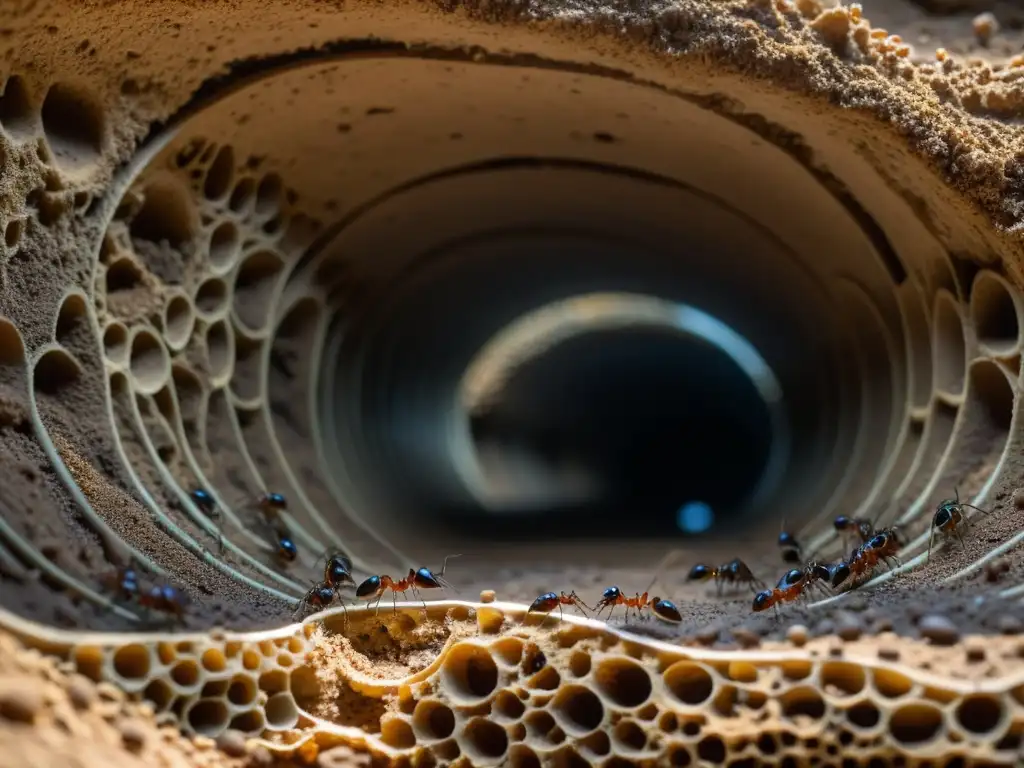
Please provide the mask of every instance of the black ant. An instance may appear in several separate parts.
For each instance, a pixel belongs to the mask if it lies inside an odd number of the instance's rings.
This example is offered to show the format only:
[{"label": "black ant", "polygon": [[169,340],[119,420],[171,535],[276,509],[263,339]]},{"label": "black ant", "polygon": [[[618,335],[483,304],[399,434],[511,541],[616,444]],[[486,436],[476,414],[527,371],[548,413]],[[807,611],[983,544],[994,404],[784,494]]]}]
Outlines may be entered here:
[{"label": "black ant", "polygon": [[[208,491],[202,488],[194,488],[189,494],[191,499],[198,509],[211,520],[220,523],[221,519],[221,514],[213,497]],[[218,546],[220,554],[224,552],[224,539],[218,524]]]},{"label": "black ant", "polygon": [[559,594],[552,592],[545,593],[537,597],[530,606],[527,613],[536,612],[548,614],[557,607],[562,618],[562,605],[573,605],[586,615],[588,611],[595,610],[588,606],[578,597],[574,591],[567,594],[564,591]]},{"label": "black ant", "polygon": [[946,539],[951,533],[955,533],[961,544],[966,549],[960,530],[960,528],[969,528],[968,518],[964,513],[965,506],[987,515],[988,511],[959,500],[958,489],[955,489],[956,498],[943,500],[938,506],[934,515],[930,532],[928,550],[926,561],[930,561],[930,552],[936,531]]},{"label": "black ant", "polygon": [[298,549],[279,514],[287,510],[287,500],[281,493],[262,493],[257,500],[265,520],[270,527],[274,535],[277,558],[285,563],[295,562],[298,554]]},{"label": "black ant", "polygon": [[350,559],[340,551],[336,551],[327,558],[325,562],[323,581],[326,584],[336,590],[345,585],[356,586],[351,573],[352,564]]},{"label": "black ant", "polygon": [[784,530],[778,536],[777,543],[781,550],[783,561],[789,563],[798,563],[803,559],[802,548],[793,534]]},{"label": "black ant", "polygon": [[397,614],[397,602],[396,595],[400,592],[405,596],[407,591],[412,591],[414,595],[420,599],[426,611],[426,603],[418,593],[419,589],[452,589],[452,585],[443,578],[448,559],[462,555],[450,555],[445,557],[441,571],[436,574],[425,567],[417,570],[410,569],[408,574],[404,579],[396,580],[388,575],[374,575],[363,581],[356,589],[356,598],[370,600],[377,598],[377,608],[375,616],[379,613],[380,602],[386,590],[392,590],[394,610]]},{"label": "black ant", "polygon": [[[337,588],[327,581],[318,583],[314,583],[310,590],[305,594],[296,610],[293,614],[293,617],[305,609],[311,607],[317,610],[322,610],[328,607],[333,601],[337,593]],[[347,608],[342,605],[347,617]]]},{"label": "black ant", "polygon": [[715,568],[704,564],[698,564],[693,567],[687,577],[687,581],[705,581],[715,578],[718,594],[721,594],[723,583],[727,582],[731,584],[746,583],[756,592],[756,586],[765,587],[764,583],[752,573],[751,569],[738,557],[728,563]]}]

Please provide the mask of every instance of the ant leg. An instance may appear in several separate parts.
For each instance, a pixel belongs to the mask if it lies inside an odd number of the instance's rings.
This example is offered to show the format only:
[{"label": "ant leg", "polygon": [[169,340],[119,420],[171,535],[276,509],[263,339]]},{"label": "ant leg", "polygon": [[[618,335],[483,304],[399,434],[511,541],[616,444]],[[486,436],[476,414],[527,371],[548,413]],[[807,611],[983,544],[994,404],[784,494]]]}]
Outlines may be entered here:
[{"label": "ant leg", "polygon": [[381,601],[384,593],[382,589],[377,598],[376,608],[375,613],[375,618],[379,614],[379,610]]},{"label": "ant leg", "polygon": [[[397,614],[397,594],[398,590],[392,589],[393,605],[393,613]],[[403,596],[405,594],[403,590]]]},{"label": "ant leg", "polygon": [[926,563],[930,561],[930,553],[934,536],[934,532],[935,530],[933,526],[930,531],[929,541],[926,558]]},{"label": "ant leg", "polygon": [[954,529],[961,544],[966,550],[966,546],[962,537],[959,530],[955,527]]},{"label": "ant leg", "polygon": [[558,607],[560,614],[560,621],[564,620],[564,616],[561,604],[559,602]]}]

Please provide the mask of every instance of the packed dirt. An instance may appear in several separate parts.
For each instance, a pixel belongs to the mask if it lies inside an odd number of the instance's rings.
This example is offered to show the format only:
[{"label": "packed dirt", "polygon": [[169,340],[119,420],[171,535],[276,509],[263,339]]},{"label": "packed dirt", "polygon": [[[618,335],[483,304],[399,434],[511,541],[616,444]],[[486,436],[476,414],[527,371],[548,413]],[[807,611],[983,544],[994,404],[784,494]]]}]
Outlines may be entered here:
[{"label": "packed dirt", "polygon": [[[267,542],[278,533],[254,501],[263,483],[286,480],[267,439],[268,426],[245,404],[259,372],[286,384],[302,378],[311,335],[299,311],[292,332],[275,341],[271,364],[258,370],[243,342],[233,351],[237,389],[209,400],[209,412],[192,413],[189,376],[217,374],[215,353],[207,349],[173,373],[182,400],[171,403],[167,388],[137,396],[126,381],[147,381],[146,338],[117,338],[118,328],[163,312],[149,273],[173,282],[192,267],[172,249],[175,222],[151,222],[129,202],[103,200],[115,169],[107,169],[73,196],[76,211],[120,203],[128,249],[106,243],[98,256],[106,271],[103,317],[110,321],[101,343],[84,307],[92,295],[55,296],[56,274],[70,274],[86,292],[92,254],[67,255],[96,232],[64,230],[49,243],[54,252],[17,252],[25,218],[5,215],[1,314],[22,319],[20,326],[0,322],[0,458],[6,471],[0,491],[0,604],[13,615],[56,628],[120,632],[145,628],[258,630],[282,626],[295,616],[294,592],[321,578],[322,558],[305,557],[282,567]],[[933,549],[928,562],[828,604],[810,605],[828,593],[756,615],[750,610],[755,589],[742,585],[719,596],[713,586],[690,584],[685,575],[699,561],[715,566],[739,556],[769,588],[788,570],[775,544],[778,522],[682,551],[670,568],[653,570],[667,549],[665,542],[598,543],[587,541],[530,545],[528,555],[495,541],[463,552],[446,574],[463,600],[494,589],[501,600],[531,603],[540,593],[575,590],[591,607],[612,584],[630,596],[649,587],[678,606],[684,620],[676,626],[649,619],[624,623],[634,633],[676,643],[724,650],[799,646],[834,639],[912,647],[1024,634],[1024,606],[1018,593],[997,594],[1024,582],[1019,547],[1012,547],[965,577],[945,582],[1024,529],[1024,488],[1019,458],[1011,456],[985,515],[972,513],[962,543],[955,535]],[[987,84],[995,67],[1024,66],[1024,12],[1011,3],[867,0],[862,14],[899,40],[881,35],[901,62],[892,71],[913,60],[949,111],[933,113],[963,144],[949,151],[949,185],[968,200],[979,222],[974,243],[989,243],[991,221],[1012,232],[1020,212],[1021,137],[1007,130],[1019,122],[1021,98],[1010,79],[1001,97],[970,95],[976,83]],[[0,765],[270,765],[275,758],[233,732],[218,740],[190,739],[118,690],[96,685],[0,633]],[[188,69],[221,69],[247,46],[232,40],[214,54],[216,44],[181,39],[181,78],[167,86],[133,70],[142,54],[129,44],[119,71],[82,72],[82,78],[118,78],[123,99],[138,99],[138,125],[114,128],[109,141],[125,163],[141,124],[167,117],[164,88],[191,94],[201,86]],[[42,116],[54,164],[69,178],[93,173],[101,141],[89,129],[104,122],[89,105],[68,97]],[[91,38],[71,41],[55,5],[0,0],[0,37],[16,39],[29,24],[45,25],[52,49],[126,43],[116,24],[100,23]],[[144,587],[170,583],[188,597],[181,619],[108,599],[117,594],[117,568],[135,564]],[[14,164],[48,151],[22,139],[36,129],[24,121],[33,99],[15,73],[6,71],[0,125],[19,140],[18,157],[0,157]],[[280,451],[297,465],[317,462],[307,417],[273,385]],[[198,520],[170,490],[164,472],[195,485],[198,465],[234,516]],[[146,37],[181,36],[182,19],[217,18],[216,4],[163,3],[166,18],[150,17]],[[287,10],[256,11],[231,33],[263,43],[301,26]],[[0,194],[26,202],[35,223],[53,213],[64,182],[43,173],[30,193],[0,184]],[[817,91],[860,93],[850,106],[872,88],[840,79],[850,74],[816,42],[812,54],[829,64],[818,69]],[[387,545],[353,525],[345,540],[371,562],[394,562]],[[965,501],[983,488],[986,474],[975,466],[946,472]],[[329,486],[310,469],[306,491],[313,507],[331,508]],[[368,757],[340,747],[318,758],[323,765],[368,765]],[[935,158],[942,154],[926,128],[907,120],[900,127]],[[899,526],[908,541],[930,530],[932,508]],[[767,64],[751,52],[751,71],[784,79],[786,64]],[[981,62],[944,80],[943,63],[951,56]],[[438,567],[448,544],[417,542],[438,561],[402,565]],[[111,380],[110,400],[106,395],[108,368],[122,354],[133,362]],[[816,557],[831,562],[849,551],[831,539]],[[204,295],[211,317],[222,309],[215,280]],[[889,92],[874,102],[876,112],[902,111]],[[88,13],[121,14],[116,3],[88,3]],[[146,277],[126,255],[130,248],[146,255]],[[992,465],[1002,452],[987,444],[977,450]],[[800,532],[807,541],[828,530],[827,522]],[[600,12],[590,7],[565,11],[565,20]],[[45,58],[44,43],[34,37],[27,53]],[[1020,356],[1000,362],[1019,378]],[[892,524],[905,509],[894,509],[877,525]],[[128,547],[143,553],[149,563],[132,563]],[[250,158],[255,190],[262,160]],[[254,289],[247,306],[257,306],[264,297]],[[1023,275],[1019,264],[1007,264],[1007,274]],[[315,531],[319,522],[311,518],[297,521]],[[188,444],[195,462],[176,451]],[[34,414],[49,436],[40,440]],[[55,327],[53,348],[41,347]],[[30,258],[35,271],[18,267]],[[813,3],[799,0],[784,11]]]}]

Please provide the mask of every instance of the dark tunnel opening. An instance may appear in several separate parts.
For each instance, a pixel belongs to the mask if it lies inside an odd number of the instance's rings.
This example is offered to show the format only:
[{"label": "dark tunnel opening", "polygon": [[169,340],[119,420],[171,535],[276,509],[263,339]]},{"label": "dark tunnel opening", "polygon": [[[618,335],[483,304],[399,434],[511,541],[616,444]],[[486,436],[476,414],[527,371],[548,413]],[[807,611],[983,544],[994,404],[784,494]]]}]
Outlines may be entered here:
[{"label": "dark tunnel opening", "polygon": [[[701,532],[700,524],[680,519],[680,509],[689,502],[703,502],[719,520],[736,513],[754,491],[767,466],[773,438],[771,413],[756,385],[728,353],[708,341],[673,328],[644,323],[623,328],[604,328],[583,332],[544,349],[511,372],[492,406],[472,418],[473,440],[490,483],[520,485],[510,503],[484,514],[458,515],[452,521],[469,530],[482,526],[507,538],[525,537],[542,525],[546,536],[621,537],[624,524],[633,535],[664,536]],[[582,500],[543,498],[532,504],[521,493],[536,472],[556,475],[563,470],[563,484],[571,482],[573,469],[586,480]]]}]

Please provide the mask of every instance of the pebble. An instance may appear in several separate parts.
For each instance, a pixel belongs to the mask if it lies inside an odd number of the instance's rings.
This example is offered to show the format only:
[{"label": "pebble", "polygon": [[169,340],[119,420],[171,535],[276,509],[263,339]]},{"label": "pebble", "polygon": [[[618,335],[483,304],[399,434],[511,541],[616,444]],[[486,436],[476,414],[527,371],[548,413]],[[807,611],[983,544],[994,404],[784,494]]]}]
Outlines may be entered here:
[{"label": "pebble", "polygon": [[147,726],[141,719],[132,717],[121,720],[118,726],[124,746],[132,752],[139,752],[144,748],[147,738]]},{"label": "pebble", "polygon": [[88,710],[94,705],[97,699],[97,695],[95,684],[83,675],[77,674],[71,676],[68,682],[67,693],[72,704],[76,709],[83,710]]},{"label": "pebble", "polygon": [[989,43],[992,37],[999,29],[999,24],[995,16],[990,12],[985,12],[976,16],[973,20],[972,25],[975,36],[979,43],[986,45]]},{"label": "pebble", "polygon": [[1013,615],[1007,614],[1000,617],[997,625],[1000,632],[1006,635],[1015,635],[1024,634],[1024,623],[1017,617]]},{"label": "pebble", "polygon": [[985,661],[986,657],[986,651],[981,645],[973,644],[966,649],[966,658],[969,663],[979,663]]},{"label": "pebble", "polygon": [[29,678],[4,681],[4,688],[0,693],[0,716],[12,721],[24,723],[32,723],[39,712],[43,707],[43,700],[37,680]]},{"label": "pebble", "polygon": [[984,570],[986,582],[995,583],[1000,581],[1001,577],[1010,570],[1010,565],[1007,560],[999,558],[992,562],[986,564]]},{"label": "pebble", "polygon": [[697,633],[694,638],[704,645],[711,645],[717,641],[719,633],[718,628],[705,628]]},{"label": "pebble", "polygon": [[494,602],[496,598],[496,594],[494,590],[484,590],[480,592],[480,603],[490,603]]},{"label": "pebble", "polygon": [[739,627],[732,630],[731,634],[736,641],[744,648],[755,648],[761,645],[761,639],[759,635],[748,628],[743,627]]},{"label": "pebble", "polygon": [[818,623],[815,628],[815,636],[819,637],[833,634],[835,630],[835,624],[830,620],[826,619]]},{"label": "pebble", "polygon": [[261,745],[255,745],[248,751],[249,756],[247,765],[257,768],[269,768],[274,762],[274,758],[271,752],[265,747]]},{"label": "pebble", "polygon": [[790,627],[787,631],[787,638],[794,646],[801,647],[806,644],[809,636],[808,630],[806,626],[797,624]]},{"label": "pebble", "polygon": [[932,614],[922,617],[918,624],[918,630],[921,636],[929,640],[934,644],[947,646],[957,643],[960,638],[960,632],[956,625],[944,615],[938,614]]},{"label": "pebble", "polygon": [[1013,497],[1013,502],[1014,506],[1018,509],[1024,509],[1024,488],[1015,490]]},{"label": "pebble", "polygon": [[836,626],[836,632],[841,639],[845,641],[854,641],[858,639],[862,636],[863,631],[860,619],[853,614],[847,611],[841,611],[837,613],[835,624]]},{"label": "pebble", "polygon": [[900,657],[899,651],[897,649],[883,646],[878,649],[878,654],[879,658],[890,661],[898,661]]},{"label": "pebble", "polygon": [[217,737],[217,747],[230,757],[243,757],[246,753],[246,738],[245,734],[238,730],[228,728]]}]

